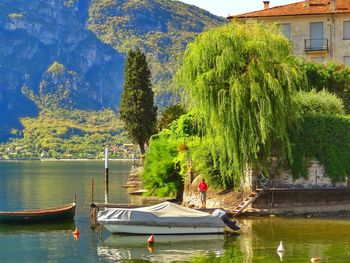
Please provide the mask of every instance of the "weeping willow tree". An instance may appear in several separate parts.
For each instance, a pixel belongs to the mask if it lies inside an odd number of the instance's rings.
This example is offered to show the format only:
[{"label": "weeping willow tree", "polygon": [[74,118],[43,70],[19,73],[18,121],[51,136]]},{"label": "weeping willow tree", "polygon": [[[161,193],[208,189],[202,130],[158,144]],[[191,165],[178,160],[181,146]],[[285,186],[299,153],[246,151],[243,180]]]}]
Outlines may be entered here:
[{"label": "weeping willow tree", "polygon": [[236,21],[228,25],[200,34],[193,43],[189,44],[185,52],[183,65],[178,74],[179,86],[183,87],[192,107],[202,113],[204,117],[203,128],[207,137],[208,145],[216,165],[220,170],[222,176],[231,178],[238,184],[244,176],[244,171],[249,168],[266,170],[272,150],[277,149],[282,156],[287,157],[290,153],[290,145],[288,133],[288,129],[296,119],[296,112],[292,97],[296,90],[305,83],[304,75],[299,68],[293,56],[289,41],[274,27],[267,28],[257,24],[241,24]]}]

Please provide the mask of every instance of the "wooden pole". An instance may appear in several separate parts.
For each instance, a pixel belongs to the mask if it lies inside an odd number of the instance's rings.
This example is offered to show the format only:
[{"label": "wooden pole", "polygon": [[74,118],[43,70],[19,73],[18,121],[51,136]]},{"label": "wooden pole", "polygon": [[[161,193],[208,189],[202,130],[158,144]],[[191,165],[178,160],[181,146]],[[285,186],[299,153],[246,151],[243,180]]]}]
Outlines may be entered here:
[{"label": "wooden pole", "polygon": [[97,209],[94,203],[94,181],[92,178],[91,183],[91,199],[90,216],[90,226],[91,228],[95,228],[96,224],[96,219]]},{"label": "wooden pole", "polygon": [[96,219],[97,212],[97,208],[92,204],[90,210],[90,226],[91,228],[95,228],[96,224],[97,224]]},{"label": "wooden pole", "polygon": [[109,177],[108,160],[108,147],[106,147],[105,150],[105,202],[107,205],[108,201],[109,184]]},{"label": "wooden pole", "polygon": [[94,203],[94,181],[92,178],[91,183],[91,203]]}]

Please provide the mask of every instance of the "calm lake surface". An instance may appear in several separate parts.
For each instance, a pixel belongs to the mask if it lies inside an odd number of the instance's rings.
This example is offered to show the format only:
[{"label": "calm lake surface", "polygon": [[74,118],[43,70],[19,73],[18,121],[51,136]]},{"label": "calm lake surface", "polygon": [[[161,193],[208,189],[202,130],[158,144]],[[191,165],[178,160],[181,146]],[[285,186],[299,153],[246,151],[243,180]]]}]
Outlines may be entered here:
[{"label": "calm lake surface", "polygon": [[[321,257],[323,262],[350,262],[350,220],[287,219],[274,217],[270,218],[239,219],[242,229],[239,235],[227,237],[220,235],[182,236],[157,236],[154,248],[147,248],[147,237],[112,235],[105,230],[99,231],[90,229],[89,206],[91,199],[91,179],[95,181],[95,201],[104,201],[104,161],[0,161],[0,211],[43,208],[71,202],[75,194],[77,195],[77,210],[74,223],[39,225],[0,225],[0,262],[159,262],[259,262],[263,263],[278,262],[309,262],[312,257]],[[121,186],[125,183],[133,162],[125,161],[112,161],[110,165],[110,201],[120,203],[132,203],[140,200],[133,200]],[[280,240],[283,241],[285,251],[281,258],[277,253],[276,249]],[[75,241],[71,233],[77,226],[81,235]]]}]

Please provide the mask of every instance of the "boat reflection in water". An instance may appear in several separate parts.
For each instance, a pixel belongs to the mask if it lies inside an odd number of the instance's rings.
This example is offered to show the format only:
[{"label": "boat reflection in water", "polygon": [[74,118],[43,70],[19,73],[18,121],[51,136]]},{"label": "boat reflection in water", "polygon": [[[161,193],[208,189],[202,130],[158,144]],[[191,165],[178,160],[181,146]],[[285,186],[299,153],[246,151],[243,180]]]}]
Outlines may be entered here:
[{"label": "boat reflection in water", "polygon": [[4,235],[25,234],[46,233],[53,234],[59,232],[65,232],[70,233],[75,229],[75,225],[74,221],[72,222],[61,222],[57,223],[35,224],[0,224],[0,235]]},{"label": "boat reflection in water", "polygon": [[153,246],[149,246],[147,242],[148,236],[111,235],[98,246],[97,251],[98,255],[106,259],[114,261],[127,260],[147,260],[159,262],[164,262],[185,261],[196,256],[202,256],[210,253],[220,257],[224,252],[224,244],[225,242],[224,235],[220,234],[213,234],[209,235],[161,235],[155,236],[155,242]]}]

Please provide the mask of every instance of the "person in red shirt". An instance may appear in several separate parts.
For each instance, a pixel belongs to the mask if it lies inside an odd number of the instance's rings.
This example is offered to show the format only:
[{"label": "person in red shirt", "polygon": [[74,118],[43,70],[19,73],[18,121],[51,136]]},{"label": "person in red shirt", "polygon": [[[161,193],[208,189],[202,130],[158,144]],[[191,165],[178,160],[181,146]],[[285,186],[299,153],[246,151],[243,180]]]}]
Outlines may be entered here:
[{"label": "person in red shirt", "polygon": [[206,208],[206,192],[208,188],[207,182],[206,184],[204,177],[199,184],[198,186],[198,190],[200,193],[200,198],[202,205],[201,209],[202,208]]}]

